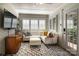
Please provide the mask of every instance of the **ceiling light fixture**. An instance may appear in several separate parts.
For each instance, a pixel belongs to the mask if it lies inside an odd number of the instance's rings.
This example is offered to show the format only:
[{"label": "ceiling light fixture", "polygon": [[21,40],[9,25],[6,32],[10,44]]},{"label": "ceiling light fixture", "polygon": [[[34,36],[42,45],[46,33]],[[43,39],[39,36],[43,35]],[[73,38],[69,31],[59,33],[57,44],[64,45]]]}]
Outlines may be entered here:
[{"label": "ceiling light fixture", "polygon": [[45,4],[43,3],[38,3],[41,4]]}]

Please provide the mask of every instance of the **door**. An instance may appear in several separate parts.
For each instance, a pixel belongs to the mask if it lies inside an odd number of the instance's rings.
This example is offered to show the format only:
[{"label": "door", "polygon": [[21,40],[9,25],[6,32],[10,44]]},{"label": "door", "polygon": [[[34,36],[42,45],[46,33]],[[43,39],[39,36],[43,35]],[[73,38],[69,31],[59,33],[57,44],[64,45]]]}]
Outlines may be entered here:
[{"label": "door", "polygon": [[75,9],[67,11],[66,15],[65,13],[66,19],[66,44],[67,48],[71,53],[76,54],[77,52],[77,47],[78,33],[78,29],[77,31],[78,27],[78,13],[77,15],[78,11],[77,10],[79,9]]}]

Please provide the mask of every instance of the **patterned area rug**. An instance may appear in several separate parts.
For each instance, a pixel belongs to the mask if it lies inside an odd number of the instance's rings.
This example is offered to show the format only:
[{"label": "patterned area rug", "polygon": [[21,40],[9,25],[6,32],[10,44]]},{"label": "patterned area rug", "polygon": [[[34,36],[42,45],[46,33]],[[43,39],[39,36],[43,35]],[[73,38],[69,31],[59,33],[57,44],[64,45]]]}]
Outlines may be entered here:
[{"label": "patterned area rug", "polygon": [[68,52],[56,45],[44,45],[42,42],[41,46],[30,46],[29,43],[25,42],[26,43],[22,43],[20,48],[18,52],[12,56],[70,56],[72,55],[68,53]]}]

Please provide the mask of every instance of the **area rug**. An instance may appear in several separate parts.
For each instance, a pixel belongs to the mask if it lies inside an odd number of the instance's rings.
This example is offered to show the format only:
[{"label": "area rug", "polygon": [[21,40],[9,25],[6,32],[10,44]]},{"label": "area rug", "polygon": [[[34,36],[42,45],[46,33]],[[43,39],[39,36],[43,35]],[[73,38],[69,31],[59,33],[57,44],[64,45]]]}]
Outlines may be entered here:
[{"label": "area rug", "polygon": [[59,45],[46,45],[42,43],[41,46],[30,46],[29,43],[25,42],[26,43],[22,43],[20,48],[18,52],[15,54],[12,55],[15,56],[71,56],[71,54],[66,51],[58,46]]}]

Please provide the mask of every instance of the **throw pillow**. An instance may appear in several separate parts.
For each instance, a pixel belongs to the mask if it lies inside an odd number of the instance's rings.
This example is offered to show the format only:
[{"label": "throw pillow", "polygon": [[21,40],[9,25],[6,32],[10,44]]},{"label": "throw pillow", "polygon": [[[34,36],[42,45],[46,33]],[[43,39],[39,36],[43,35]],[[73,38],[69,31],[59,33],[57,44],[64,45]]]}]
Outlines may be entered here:
[{"label": "throw pillow", "polygon": [[49,34],[49,37],[54,37],[53,33],[51,31]]},{"label": "throw pillow", "polygon": [[48,32],[44,32],[44,36],[47,36]]}]

